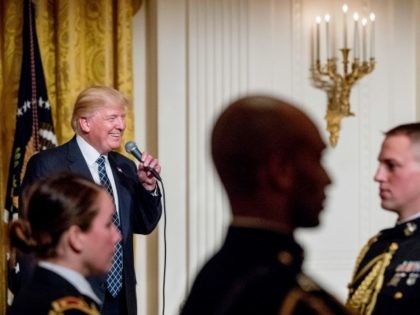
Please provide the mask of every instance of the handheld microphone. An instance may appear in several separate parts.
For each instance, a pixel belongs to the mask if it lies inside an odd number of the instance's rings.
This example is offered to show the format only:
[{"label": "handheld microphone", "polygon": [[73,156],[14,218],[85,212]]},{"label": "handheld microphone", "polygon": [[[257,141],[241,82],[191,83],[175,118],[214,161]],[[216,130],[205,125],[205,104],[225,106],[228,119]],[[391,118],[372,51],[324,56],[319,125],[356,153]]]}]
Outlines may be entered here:
[{"label": "handheld microphone", "polygon": [[[127,153],[131,154],[140,162],[141,162],[142,154],[134,141],[128,141],[125,145],[125,149]],[[161,177],[160,176],[155,169],[149,167],[145,168],[152,173],[154,177],[160,181],[161,181]]]}]

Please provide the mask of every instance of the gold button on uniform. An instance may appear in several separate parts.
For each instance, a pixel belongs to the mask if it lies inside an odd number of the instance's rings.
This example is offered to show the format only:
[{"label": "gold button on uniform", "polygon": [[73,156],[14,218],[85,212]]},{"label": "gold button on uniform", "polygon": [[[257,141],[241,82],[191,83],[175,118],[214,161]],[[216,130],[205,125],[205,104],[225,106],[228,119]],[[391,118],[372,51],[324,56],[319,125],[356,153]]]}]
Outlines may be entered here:
[{"label": "gold button on uniform", "polygon": [[394,299],[398,299],[396,300],[403,298],[403,293],[399,291],[394,294]]},{"label": "gold button on uniform", "polygon": [[291,266],[293,264],[294,260],[292,254],[286,251],[280,251],[277,257],[279,262],[284,265],[289,266]]}]

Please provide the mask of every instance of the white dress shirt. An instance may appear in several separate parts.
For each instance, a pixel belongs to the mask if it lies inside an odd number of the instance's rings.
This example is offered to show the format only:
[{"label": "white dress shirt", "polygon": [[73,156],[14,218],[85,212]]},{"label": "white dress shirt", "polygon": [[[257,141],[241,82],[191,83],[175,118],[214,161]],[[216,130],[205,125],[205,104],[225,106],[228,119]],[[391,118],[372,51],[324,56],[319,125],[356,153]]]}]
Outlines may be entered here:
[{"label": "white dress shirt", "polygon": [[[76,139],[77,143],[88,166],[92,176],[94,180],[97,184],[100,184],[100,180],[99,176],[97,160],[101,154],[81,137],[78,135],[76,135]],[[105,164],[106,172],[111,184],[112,188],[117,212],[119,213],[118,195],[113,174],[109,163],[108,156],[104,154],[105,158]]]}]

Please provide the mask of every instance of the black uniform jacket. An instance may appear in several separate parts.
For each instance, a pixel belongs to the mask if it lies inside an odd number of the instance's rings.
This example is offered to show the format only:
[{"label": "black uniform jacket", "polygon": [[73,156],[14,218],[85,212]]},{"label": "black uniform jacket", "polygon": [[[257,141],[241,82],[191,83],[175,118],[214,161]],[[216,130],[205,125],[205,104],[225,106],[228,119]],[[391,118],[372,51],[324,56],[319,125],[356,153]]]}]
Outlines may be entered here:
[{"label": "black uniform jacket", "polygon": [[[349,301],[356,300],[355,294],[363,295],[367,305],[370,303],[373,310],[372,314],[379,315],[416,314],[420,314],[420,218],[411,221],[396,225],[395,227],[383,230],[371,239],[361,252],[352,282],[349,286],[350,290]],[[371,291],[364,290],[368,285],[372,278],[376,282],[370,285],[371,289],[377,284],[378,290],[372,295]],[[381,266],[384,270],[379,270]]]},{"label": "black uniform jacket", "polygon": [[32,279],[19,293],[15,298],[7,315],[22,315],[26,314],[35,315],[59,314],[68,315],[81,315],[79,314],[99,315],[99,306],[90,298],[81,294],[76,288],[65,279],[50,270],[40,267],[36,267]]},{"label": "black uniform jacket", "polygon": [[250,228],[238,227],[230,227],[225,241],[222,247],[216,255],[210,259],[198,275],[195,281],[181,313],[183,315],[206,315],[251,314],[255,315],[288,314],[348,314],[344,307],[331,296],[301,272],[301,266],[303,258],[302,248],[295,242],[292,236],[283,235],[272,231]]}]

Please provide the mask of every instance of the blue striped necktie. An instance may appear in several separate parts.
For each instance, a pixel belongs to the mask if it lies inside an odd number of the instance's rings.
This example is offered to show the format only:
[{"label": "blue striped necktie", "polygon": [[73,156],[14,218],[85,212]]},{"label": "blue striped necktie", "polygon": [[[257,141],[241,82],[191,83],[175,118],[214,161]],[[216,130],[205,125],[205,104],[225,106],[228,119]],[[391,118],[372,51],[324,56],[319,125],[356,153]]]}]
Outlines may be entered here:
[{"label": "blue striped necktie", "polygon": [[[113,258],[111,270],[108,273],[106,281],[108,290],[113,297],[117,296],[122,287],[122,276],[123,262],[122,258],[123,254],[122,249],[122,240],[115,245],[115,250]],[[110,194],[113,200],[115,206],[115,201],[113,192],[111,184],[106,172],[105,163],[105,156],[101,155],[97,160],[99,177],[101,185],[105,187]],[[118,213],[115,208],[112,219],[114,224],[118,229],[121,233],[120,219]]]}]

